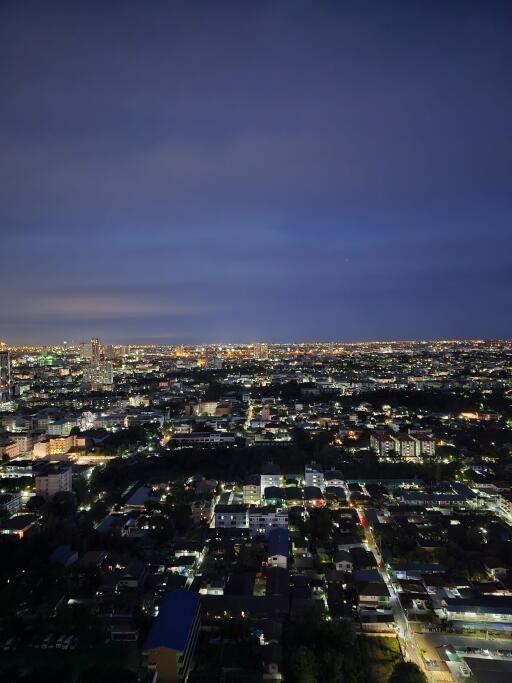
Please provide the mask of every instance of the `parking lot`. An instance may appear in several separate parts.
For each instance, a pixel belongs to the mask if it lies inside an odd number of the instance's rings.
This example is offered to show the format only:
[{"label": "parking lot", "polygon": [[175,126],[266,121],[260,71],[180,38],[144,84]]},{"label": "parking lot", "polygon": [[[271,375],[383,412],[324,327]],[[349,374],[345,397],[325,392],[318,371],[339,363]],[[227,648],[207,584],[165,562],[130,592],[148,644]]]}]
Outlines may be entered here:
[{"label": "parking lot", "polygon": [[73,650],[78,646],[79,638],[75,635],[50,633],[44,636],[35,636],[29,639],[13,636],[5,638],[1,640],[1,648],[4,652],[8,652],[26,648],[48,650],[48,649]]},{"label": "parking lot", "polygon": [[471,671],[474,680],[478,683],[510,683],[512,680],[512,658],[510,662],[502,658],[500,659],[487,657],[483,658],[469,657],[465,659]]}]

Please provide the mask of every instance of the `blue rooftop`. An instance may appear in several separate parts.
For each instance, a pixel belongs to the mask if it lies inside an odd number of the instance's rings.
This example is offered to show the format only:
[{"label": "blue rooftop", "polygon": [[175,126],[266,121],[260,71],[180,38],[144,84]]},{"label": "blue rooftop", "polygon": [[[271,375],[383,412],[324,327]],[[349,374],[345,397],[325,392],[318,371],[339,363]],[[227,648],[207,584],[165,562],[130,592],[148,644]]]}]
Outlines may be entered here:
[{"label": "blue rooftop", "polygon": [[151,495],[151,488],[146,486],[141,486],[132,494],[125,504],[127,506],[141,506],[150,499]]},{"label": "blue rooftop", "polygon": [[186,590],[177,590],[166,593],[160,605],[159,612],[151,628],[143,648],[145,651],[160,647],[163,647],[183,652],[189,635],[200,599],[198,593]]},{"label": "blue rooftop", "polygon": [[56,563],[64,565],[77,559],[77,555],[76,551],[72,550],[69,545],[62,545],[55,549],[51,554],[49,558],[50,561]]}]

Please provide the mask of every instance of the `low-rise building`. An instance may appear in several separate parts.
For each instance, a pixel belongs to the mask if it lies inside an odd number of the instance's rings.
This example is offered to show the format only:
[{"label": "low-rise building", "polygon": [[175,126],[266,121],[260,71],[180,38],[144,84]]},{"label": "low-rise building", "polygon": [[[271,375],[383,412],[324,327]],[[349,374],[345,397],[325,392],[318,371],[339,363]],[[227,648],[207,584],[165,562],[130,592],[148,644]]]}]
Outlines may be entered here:
[{"label": "low-rise building", "polygon": [[287,528],[276,528],[269,531],[268,537],[267,560],[268,566],[286,568],[288,563],[289,549],[289,534]]},{"label": "low-rise building", "polygon": [[512,597],[507,596],[491,597],[486,596],[475,598],[445,598],[443,608],[438,611],[439,616],[447,620],[453,628],[464,630],[491,630],[503,632],[512,632]]},{"label": "low-rise building", "polygon": [[280,487],[283,482],[283,478],[281,474],[278,466],[272,463],[267,463],[262,469],[260,477],[260,489],[261,497],[264,498],[265,489],[268,487]]},{"label": "low-rise building", "polygon": [[352,556],[348,550],[339,550],[334,553],[333,558],[333,563],[337,571],[352,572],[354,567]]},{"label": "low-rise building", "polygon": [[305,487],[317,487],[323,492],[325,487],[324,474],[321,468],[314,462],[305,466]]},{"label": "low-rise building", "polygon": [[195,592],[184,590],[177,590],[165,594],[156,617],[144,645],[143,650],[148,656],[148,668],[156,673],[158,683],[177,683],[187,680],[192,664],[200,628],[200,596]]},{"label": "low-rise building", "polygon": [[370,437],[370,445],[372,449],[376,452],[379,457],[386,458],[390,455],[388,454],[395,449],[395,443],[389,434],[381,432],[373,432]]},{"label": "low-rise building", "polygon": [[35,476],[36,490],[36,494],[48,499],[52,498],[56,493],[63,492],[72,492],[72,468],[64,464],[55,463],[51,463],[40,470]]},{"label": "low-rise building", "polygon": [[181,446],[192,446],[197,445],[204,446],[227,445],[235,443],[236,439],[235,435],[233,434],[221,432],[192,432],[194,433],[174,434],[172,441]]},{"label": "low-rise building", "polygon": [[266,507],[252,508],[249,511],[249,526],[251,535],[267,535],[272,529],[279,528],[288,528],[288,513],[286,509],[277,508],[273,506],[264,506]]},{"label": "low-rise building", "polygon": [[24,538],[27,534],[33,530],[36,524],[36,516],[32,514],[17,514],[4,521],[0,524],[0,533],[4,534],[17,536],[20,539]]},{"label": "low-rise building", "polygon": [[13,515],[21,509],[22,504],[21,493],[10,493],[8,494],[0,494],[0,511],[6,512],[10,515]]},{"label": "low-rise building", "polygon": [[414,439],[408,434],[398,433],[392,436],[395,451],[399,458],[403,460],[416,460],[416,444]]},{"label": "low-rise building", "polygon": [[326,487],[343,488],[345,485],[345,481],[343,475],[340,471],[336,470],[329,470],[325,472],[324,479]]},{"label": "low-rise building", "polygon": [[227,504],[217,504],[215,507],[215,528],[248,528],[249,524],[248,506],[236,504],[231,505]]},{"label": "low-rise building", "polygon": [[382,581],[372,581],[358,587],[359,608],[388,608],[391,602],[389,590],[386,584]]},{"label": "low-rise building", "polygon": [[252,476],[247,479],[243,486],[243,500],[244,504],[251,505],[259,505],[261,501],[261,488],[259,478],[255,476]]}]

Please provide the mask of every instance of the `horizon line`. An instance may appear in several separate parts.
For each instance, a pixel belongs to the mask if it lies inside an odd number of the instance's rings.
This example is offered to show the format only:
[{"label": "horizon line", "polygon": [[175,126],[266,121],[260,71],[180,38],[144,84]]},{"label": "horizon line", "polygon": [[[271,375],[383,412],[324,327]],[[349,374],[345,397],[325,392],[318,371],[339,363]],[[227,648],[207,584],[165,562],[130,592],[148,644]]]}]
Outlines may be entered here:
[{"label": "horizon line", "polygon": [[[389,344],[393,345],[400,344],[413,344],[436,343],[442,344],[465,343],[477,343],[481,344],[496,343],[512,343],[512,338],[484,338],[480,337],[470,338],[463,337],[457,338],[430,338],[416,339],[398,338],[390,339],[328,340],[274,341],[268,341],[261,339],[249,342],[220,341],[212,342],[167,342],[160,343],[147,341],[143,342],[131,341],[111,342],[100,339],[100,342],[110,346],[146,347],[150,348],[161,347],[207,347],[211,346],[240,347],[248,347],[263,343],[269,346],[277,346],[326,345],[332,344],[343,345],[358,345]],[[0,348],[3,350],[32,349],[48,347],[56,348],[74,347],[91,341],[89,339],[79,341],[45,342],[10,344],[4,341],[0,341]]]}]

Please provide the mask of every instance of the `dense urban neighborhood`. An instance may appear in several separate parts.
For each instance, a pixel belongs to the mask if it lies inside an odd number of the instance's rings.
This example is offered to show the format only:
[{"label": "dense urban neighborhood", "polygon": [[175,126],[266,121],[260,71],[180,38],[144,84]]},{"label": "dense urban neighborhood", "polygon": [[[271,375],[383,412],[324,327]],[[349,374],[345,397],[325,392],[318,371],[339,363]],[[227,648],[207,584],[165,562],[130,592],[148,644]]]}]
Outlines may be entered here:
[{"label": "dense urban neighborhood", "polygon": [[326,683],[504,682],[512,679],[512,342],[474,341],[270,344],[210,346],[108,346],[95,338],[83,343],[44,347],[0,347],[0,681],[95,683],[253,682]]}]

